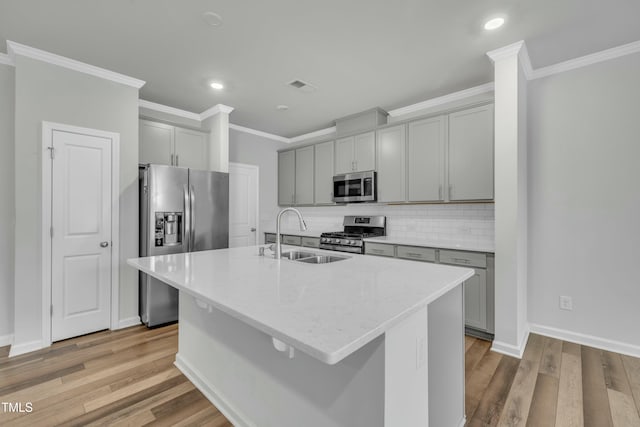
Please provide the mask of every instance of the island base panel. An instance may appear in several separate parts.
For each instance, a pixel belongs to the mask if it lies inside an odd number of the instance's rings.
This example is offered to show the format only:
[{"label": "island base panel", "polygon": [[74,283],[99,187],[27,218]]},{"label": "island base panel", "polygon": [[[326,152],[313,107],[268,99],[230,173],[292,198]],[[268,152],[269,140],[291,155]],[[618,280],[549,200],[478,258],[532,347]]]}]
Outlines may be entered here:
[{"label": "island base panel", "polygon": [[200,308],[193,297],[181,291],[180,298],[179,346],[176,364],[207,397],[236,426],[262,426],[295,427],[363,426],[369,427],[384,426],[384,338],[380,337],[334,365],[328,365],[299,351],[290,360],[286,352],[277,352],[273,346],[271,337],[244,323],[214,308]]}]

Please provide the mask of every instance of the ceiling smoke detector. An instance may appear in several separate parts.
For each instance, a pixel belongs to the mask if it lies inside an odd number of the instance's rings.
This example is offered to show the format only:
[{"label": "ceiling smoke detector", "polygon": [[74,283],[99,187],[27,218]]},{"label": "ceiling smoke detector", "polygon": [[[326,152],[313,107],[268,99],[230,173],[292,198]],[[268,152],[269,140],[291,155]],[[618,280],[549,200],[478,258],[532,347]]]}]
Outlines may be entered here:
[{"label": "ceiling smoke detector", "polygon": [[277,110],[281,111],[285,111],[289,109],[290,108],[286,105],[282,104],[281,105],[277,105],[276,108]]},{"label": "ceiling smoke detector", "polygon": [[298,79],[294,79],[286,84],[300,91],[308,93],[316,91],[317,89],[315,86],[307,82]]},{"label": "ceiling smoke detector", "polygon": [[218,14],[210,11],[209,12],[205,12],[202,16],[205,22],[209,25],[215,27],[222,25],[222,17]]}]

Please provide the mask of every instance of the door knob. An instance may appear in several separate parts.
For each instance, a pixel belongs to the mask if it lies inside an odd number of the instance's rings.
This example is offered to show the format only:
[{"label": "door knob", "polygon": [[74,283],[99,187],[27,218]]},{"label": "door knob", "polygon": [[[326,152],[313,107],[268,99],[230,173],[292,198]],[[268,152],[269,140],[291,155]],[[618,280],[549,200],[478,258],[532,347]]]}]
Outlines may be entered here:
[{"label": "door knob", "polygon": [[109,242],[108,241],[104,241],[100,243],[100,247],[105,248],[109,246]]},{"label": "door knob", "polygon": [[251,227],[250,230],[251,232],[255,232],[256,231],[256,227]]}]

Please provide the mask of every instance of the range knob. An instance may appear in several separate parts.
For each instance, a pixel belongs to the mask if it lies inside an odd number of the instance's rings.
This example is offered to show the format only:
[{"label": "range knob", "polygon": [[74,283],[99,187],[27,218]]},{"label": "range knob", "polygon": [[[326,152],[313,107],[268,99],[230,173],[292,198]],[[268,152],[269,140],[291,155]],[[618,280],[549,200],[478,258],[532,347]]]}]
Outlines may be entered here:
[{"label": "range knob", "polygon": [[340,244],[340,239],[334,239],[334,243],[339,244]]}]

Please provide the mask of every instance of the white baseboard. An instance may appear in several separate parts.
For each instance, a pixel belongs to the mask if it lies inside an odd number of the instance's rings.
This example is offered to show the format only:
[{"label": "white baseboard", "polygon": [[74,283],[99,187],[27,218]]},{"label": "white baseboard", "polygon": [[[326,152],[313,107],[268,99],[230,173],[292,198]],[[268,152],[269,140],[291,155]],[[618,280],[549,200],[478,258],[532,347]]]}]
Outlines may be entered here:
[{"label": "white baseboard", "polygon": [[459,425],[459,427],[464,427],[466,423],[467,419],[466,420],[466,416],[463,416],[463,417]]},{"label": "white baseboard", "polygon": [[178,352],[174,364],[207,398],[235,427],[257,427],[254,423],[248,421],[246,417],[234,408],[214,387],[202,380],[203,376],[184,359]]},{"label": "white baseboard", "polygon": [[132,317],[120,320],[118,324],[118,328],[116,329],[121,329],[133,326],[139,325],[141,324],[141,320],[139,316],[136,316]]},{"label": "white baseboard", "polygon": [[2,347],[10,345],[13,343],[13,334],[9,334],[9,335],[0,336],[0,347]]},{"label": "white baseboard", "polygon": [[635,357],[640,357],[640,346],[584,334],[573,332],[566,330],[534,324],[530,324],[530,328],[531,332],[549,337],[592,347]]},{"label": "white baseboard", "polygon": [[527,344],[528,338],[530,332],[530,328],[527,328],[520,343],[516,346],[509,344],[496,340],[493,341],[491,349],[492,351],[513,357],[521,359]]},{"label": "white baseboard", "polygon": [[34,351],[44,348],[43,342],[40,340],[35,340],[37,341],[25,342],[27,343],[13,344],[10,350],[9,357],[13,357]]}]

